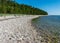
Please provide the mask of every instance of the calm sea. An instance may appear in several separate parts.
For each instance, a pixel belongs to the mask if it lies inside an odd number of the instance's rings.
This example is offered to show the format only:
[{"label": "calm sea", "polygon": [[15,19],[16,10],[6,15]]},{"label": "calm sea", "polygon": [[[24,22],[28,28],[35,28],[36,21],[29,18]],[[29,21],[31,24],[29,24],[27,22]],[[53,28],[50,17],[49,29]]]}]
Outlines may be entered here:
[{"label": "calm sea", "polygon": [[42,29],[46,31],[49,31],[52,35],[56,35],[60,36],[60,16],[56,15],[55,16],[51,15],[52,16],[42,16],[36,19],[38,20],[35,22],[35,25]]}]

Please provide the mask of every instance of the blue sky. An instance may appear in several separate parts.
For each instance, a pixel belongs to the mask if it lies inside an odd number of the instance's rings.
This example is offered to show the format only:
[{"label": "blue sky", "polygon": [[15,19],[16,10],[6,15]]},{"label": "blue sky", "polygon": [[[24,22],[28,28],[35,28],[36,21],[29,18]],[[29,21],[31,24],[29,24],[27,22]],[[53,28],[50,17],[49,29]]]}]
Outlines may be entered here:
[{"label": "blue sky", "polygon": [[21,4],[25,4],[35,7],[39,8],[48,12],[49,15],[60,15],[60,0],[17,0],[15,1]]}]

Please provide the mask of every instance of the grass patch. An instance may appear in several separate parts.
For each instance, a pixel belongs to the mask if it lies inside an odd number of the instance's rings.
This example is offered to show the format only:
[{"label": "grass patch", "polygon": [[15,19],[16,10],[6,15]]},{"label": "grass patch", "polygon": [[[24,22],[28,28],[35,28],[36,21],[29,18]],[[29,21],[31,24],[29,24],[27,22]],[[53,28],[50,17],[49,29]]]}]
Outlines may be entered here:
[{"label": "grass patch", "polygon": [[15,14],[0,14],[0,16],[10,16]]},{"label": "grass patch", "polygon": [[25,15],[23,14],[0,14],[0,17],[5,16],[16,16]]}]

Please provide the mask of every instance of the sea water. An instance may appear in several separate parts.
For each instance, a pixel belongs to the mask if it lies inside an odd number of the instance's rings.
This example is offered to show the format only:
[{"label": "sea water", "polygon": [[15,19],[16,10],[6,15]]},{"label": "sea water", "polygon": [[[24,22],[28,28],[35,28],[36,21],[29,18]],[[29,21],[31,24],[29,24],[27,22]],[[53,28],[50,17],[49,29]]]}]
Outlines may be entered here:
[{"label": "sea water", "polygon": [[39,27],[39,28],[49,32],[53,35],[58,36],[60,36],[60,16],[56,15],[55,16],[51,15],[52,16],[39,16],[41,17],[37,18],[37,22],[36,20],[35,25]]}]

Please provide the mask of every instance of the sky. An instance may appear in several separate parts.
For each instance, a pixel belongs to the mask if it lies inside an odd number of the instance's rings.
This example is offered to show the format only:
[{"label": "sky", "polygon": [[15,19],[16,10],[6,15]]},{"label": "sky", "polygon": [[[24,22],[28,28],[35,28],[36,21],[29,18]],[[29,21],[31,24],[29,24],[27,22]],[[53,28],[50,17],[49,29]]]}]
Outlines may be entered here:
[{"label": "sky", "polygon": [[60,15],[60,0],[15,0],[16,2],[20,4],[24,4],[32,6],[43,10],[48,12],[48,15]]}]

